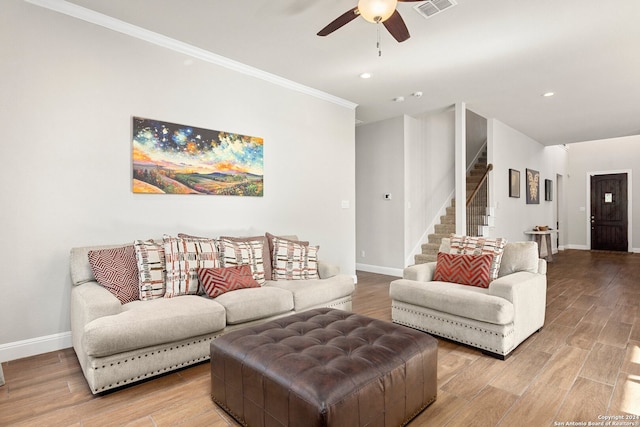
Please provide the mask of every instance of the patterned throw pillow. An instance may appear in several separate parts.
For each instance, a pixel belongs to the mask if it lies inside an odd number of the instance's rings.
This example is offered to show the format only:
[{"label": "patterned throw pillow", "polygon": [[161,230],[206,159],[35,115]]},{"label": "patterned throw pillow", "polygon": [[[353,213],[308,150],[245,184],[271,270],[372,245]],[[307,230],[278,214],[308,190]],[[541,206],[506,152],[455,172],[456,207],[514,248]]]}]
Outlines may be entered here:
[{"label": "patterned throw pillow", "polygon": [[452,234],[450,237],[450,254],[465,254],[472,255],[491,254],[493,257],[490,273],[490,279],[494,280],[498,277],[498,273],[500,269],[500,265],[505,245],[507,241],[503,238],[488,238],[482,237],[460,236]]},{"label": "patterned throw pillow", "polygon": [[474,255],[464,255],[450,254],[439,252],[437,256],[437,262],[433,277],[433,281],[439,281],[479,287],[488,288],[490,283],[490,270],[493,258],[492,254]]},{"label": "patterned throw pillow", "polygon": [[273,251],[272,256],[273,264],[272,268],[273,274],[273,280],[295,280],[318,279],[317,260],[317,254],[319,247],[302,244],[294,241],[275,237],[272,239],[273,245]]},{"label": "patterned throw pillow", "polygon": [[136,263],[134,245],[123,247],[89,251],[88,256],[90,267],[98,283],[111,292],[123,304],[139,299],[138,276],[138,269]]},{"label": "patterned throw pillow", "polygon": [[195,294],[199,293],[199,283],[197,270],[200,268],[215,268],[220,267],[216,245],[214,239],[196,237],[183,235],[176,237],[165,235],[163,237],[164,245],[166,273],[166,287],[165,298],[169,298],[182,295]]},{"label": "patterned throw pillow", "polygon": [[220,268],[202,268],[198,269],[198,275],[201,285],[206,293],[212,298],[216,297],[230,291],[247,288],[261,287],[254,278],[249,265],[241,265],[232,267]]},{"label": "patterned throw pillow", "polygon": [[265,283],[265,271],[263,257],[263,250],[265,242],[263,238],[256,240],[240,240],[221,237],[218,241],[218,249],[220,257],[220,267],[229,267],[243,265],[249,265],[254,278],[261,286]]},{"label": "patterned throw pillow", "polygon": [[163,297],[165,293],[165,256],[163,243],[156,242],[153,240],[134,240],[135,255],[137,263],[139,279],[139,299],[145,301]]}]

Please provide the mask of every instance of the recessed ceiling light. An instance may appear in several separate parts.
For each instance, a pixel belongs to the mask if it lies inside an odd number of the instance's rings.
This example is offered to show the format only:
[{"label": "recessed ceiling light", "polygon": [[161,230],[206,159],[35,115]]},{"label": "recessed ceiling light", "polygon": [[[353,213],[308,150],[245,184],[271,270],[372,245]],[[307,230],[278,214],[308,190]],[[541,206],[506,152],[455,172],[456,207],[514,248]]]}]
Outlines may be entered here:
[{"label": "recessed ceiling light", "polygon": [[547,92],[542,95],[544,97],[551,97],[555,95],[555,93],[553,92]]},{"label": "recessed ceiling light", "polygon": [[402,96],[399,96],[392,99],[394,100],[392,101],[397,102],[402,102],[406,99]]},{"label": "recessed ceiling light", "polygon": [[368,72],[361,73],[359,77],[363,79],[368,79],[372,77],[372,74]]}]

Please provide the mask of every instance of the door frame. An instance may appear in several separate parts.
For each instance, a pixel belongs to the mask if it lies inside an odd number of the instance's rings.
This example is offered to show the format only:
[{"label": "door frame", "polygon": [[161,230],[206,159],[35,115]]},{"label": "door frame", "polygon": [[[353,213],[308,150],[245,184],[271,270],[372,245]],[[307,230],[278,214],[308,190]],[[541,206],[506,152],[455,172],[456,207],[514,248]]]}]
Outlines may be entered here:
[{"label": "door frame", "polygon": [[586,201],[585,214],[587,246],[590,251],[592,247],[591,244],[591,180],[592,176],[616,174],[627,174],[627,215],[628,219],[627,226],[628,252],[633,252],[632,231],[633,231],[632,216],[632,207],[633,203],[632,196],[632,169],[619,169],[617,170],[595,171],[587,172],[586,179]]},{"label": "door frame", "polygon": [[566,242],[568,234],[566,229],[568,223],[567,219],[564,182],[564,175],[557,173],[556,176],[556,187],[554,190],[555,194],[553,196],[555,201],[554,214],[554,226],[556,227],[557,231],[555,238],[558,250],[564,250],[566,246]]}]

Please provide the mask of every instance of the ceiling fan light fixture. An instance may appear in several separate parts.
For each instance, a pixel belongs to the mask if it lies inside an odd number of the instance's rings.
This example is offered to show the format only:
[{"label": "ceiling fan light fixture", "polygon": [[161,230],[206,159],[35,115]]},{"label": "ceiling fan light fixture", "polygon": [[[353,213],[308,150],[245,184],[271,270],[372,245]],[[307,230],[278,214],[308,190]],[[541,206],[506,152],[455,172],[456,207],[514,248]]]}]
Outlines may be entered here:
[{"label": "ceiling fan light fixture", "polygon": [[360,15],[369,22],[374,23],[380,23],[385,21],[390,18],[396,9],[397,4],[397,0],[358,0],[358,10]]}]

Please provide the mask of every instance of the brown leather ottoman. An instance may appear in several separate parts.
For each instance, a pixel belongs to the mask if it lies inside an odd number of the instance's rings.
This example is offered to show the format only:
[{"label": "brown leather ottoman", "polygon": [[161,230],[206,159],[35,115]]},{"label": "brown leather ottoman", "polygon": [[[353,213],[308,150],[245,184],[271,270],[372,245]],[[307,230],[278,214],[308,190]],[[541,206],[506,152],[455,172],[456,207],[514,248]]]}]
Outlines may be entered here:
[{"label": "brown leather ottoman", "polygon": [[320,308],[282,318],[260,325],[231,332],[211,342],[211,379],[213,400],[243,425],[268,427],[275,426],[397,426],[405,424],[436,399],[437,387],[437,340],[425,333],[399,325],[339,310]]}]

